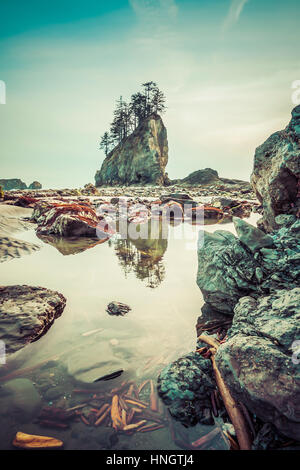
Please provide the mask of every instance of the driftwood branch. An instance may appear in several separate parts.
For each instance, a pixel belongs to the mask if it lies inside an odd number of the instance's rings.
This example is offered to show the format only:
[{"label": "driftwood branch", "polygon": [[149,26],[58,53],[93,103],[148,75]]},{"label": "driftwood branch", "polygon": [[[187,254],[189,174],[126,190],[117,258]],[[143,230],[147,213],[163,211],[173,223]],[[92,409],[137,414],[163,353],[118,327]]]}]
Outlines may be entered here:
[{"label": "driftwood branch", "polygon": [[246,420],[244,415],[240,409],[238,403],[234,399],[224,381],[218,368],[214,357],[217,350],[220,345],[218,341],[215,339],[206,335],[199,335],[198,340],[203,342],[210,346],[212,364],[217,386],[229,416],[234,427],[239,445],[241,450],[251,450],[252,444],[252,440],[250,431]]}]

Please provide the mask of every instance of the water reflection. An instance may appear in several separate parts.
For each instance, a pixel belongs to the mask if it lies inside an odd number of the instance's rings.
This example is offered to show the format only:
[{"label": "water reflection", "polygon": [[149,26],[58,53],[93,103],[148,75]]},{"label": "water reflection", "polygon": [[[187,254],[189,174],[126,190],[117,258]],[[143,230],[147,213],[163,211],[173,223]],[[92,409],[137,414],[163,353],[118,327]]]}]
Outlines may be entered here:
[{"label": "water reflection", "polygon": [[160,220],[153,220],[140,225],[139,229],[148,236],[144,238],[132,238],[129,233],[127,239],[117,239],[113,241],[109,241],[109,244],[114,247],[115,252],[118,258],[119,262],[127,277],[128,273],[133,272],[137,278],[147,283],[147,287],[154,288],[161,284],[165,276],[165,267],[163,263],[163,257],[167,249],[168,243],[168,225]]},{"label": "water reflection", "polygon": [[37,234],[38,238],[39,238],[44,242],[51,245],[57,249],[64,256],[76,254],[80,253],[90,248],[92,248],[107,241],[107,239],[99,240],[98,238],[76,237],[71,237],[65,238],[52,235],[41,235]]}]

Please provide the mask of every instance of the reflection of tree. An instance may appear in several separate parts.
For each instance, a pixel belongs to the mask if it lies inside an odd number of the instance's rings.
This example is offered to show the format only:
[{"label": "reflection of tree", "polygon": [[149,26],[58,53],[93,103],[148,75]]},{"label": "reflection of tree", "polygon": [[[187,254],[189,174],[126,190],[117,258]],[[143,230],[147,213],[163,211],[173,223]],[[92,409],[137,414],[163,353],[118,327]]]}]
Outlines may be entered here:
[{"label": "reflection of tree", "polygon": [[167,235],[165,232],[165,226],[163,234],[162,221],[156,221],[157,226],[155,232],[157,236],[153,236],[153,232],[151,230],[151,222],[147,222],[148,228],[148,238],[140,238],[134,239],[128,236],[126,239],[120,239],[115,241],[114,244],[115,251],[121,265],[125,273],[125,277],[130,272],[134,272],[137,278],[143,280],[147,280],[147,286],[153,288],[157,287],[163,280],[165,276],[165,268],[162,260],[168,244]]}]

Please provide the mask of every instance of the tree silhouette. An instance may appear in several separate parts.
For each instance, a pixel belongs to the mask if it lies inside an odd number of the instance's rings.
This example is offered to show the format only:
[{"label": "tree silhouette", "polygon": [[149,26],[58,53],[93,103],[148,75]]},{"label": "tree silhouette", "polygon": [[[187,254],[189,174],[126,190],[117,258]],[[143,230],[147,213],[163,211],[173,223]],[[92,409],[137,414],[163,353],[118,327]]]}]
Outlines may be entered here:
[{"label": "tree silhouette", "polygon": [[103,149],[106,156],[107,156],[111,149],[113,144],[113,140],[111,136],[108,132],[105,132],[101,138],[100,145],[99,144],[100,149]]},{"label": "tree silhouette", "polygon": [[154,113],[164,113],[166,108],[165,103],[165,97],[164,92],[160,91],[156,83],[152,81],[142,83],[142,92],[137,92],[132,95],[130,103],[126,103],[121,96],[116,103],[116,107],[113,114],[113,120],[110,126],[110,132],[105,132],[100,141],[100,148],[104,150],[106,156],[113,148],[124,140],[149,116]]}]

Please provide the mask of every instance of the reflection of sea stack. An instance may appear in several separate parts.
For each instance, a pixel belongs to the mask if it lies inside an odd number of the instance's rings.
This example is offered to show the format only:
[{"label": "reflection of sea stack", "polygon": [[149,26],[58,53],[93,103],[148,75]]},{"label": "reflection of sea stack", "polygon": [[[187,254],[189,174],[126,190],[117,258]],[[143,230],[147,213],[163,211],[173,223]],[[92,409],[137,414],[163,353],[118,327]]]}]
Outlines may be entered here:
[{"label": "reflection of sea stack", "polygon": [[[126,275],[130,272],[134,272],[137,278],[143,280],[147,279],[147,286],[153,288],[158,286],[163,280],[165,276],[165,268],[162,261],[168,245],[166,230],[167,223],[163,225],[161,219],[148,224],[148,238],[139,238],[135,240],[131,238],[117,240],[115,246],[116,254]],[[151,238],[151,233],[154,234],[151,231],[151,223],[157,238]]]}]

